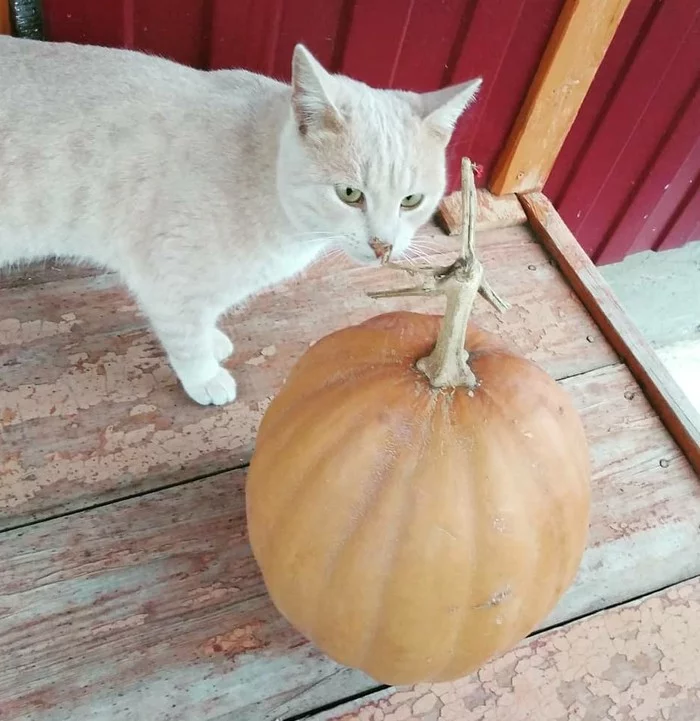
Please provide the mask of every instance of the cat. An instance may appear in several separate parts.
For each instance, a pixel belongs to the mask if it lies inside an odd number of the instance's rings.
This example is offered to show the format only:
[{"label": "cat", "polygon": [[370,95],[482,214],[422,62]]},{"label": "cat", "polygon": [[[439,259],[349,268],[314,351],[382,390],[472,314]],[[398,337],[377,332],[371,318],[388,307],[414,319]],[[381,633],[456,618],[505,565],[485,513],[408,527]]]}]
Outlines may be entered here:
[{"label": "cat", "polygon": [[197,403],[222,405],[236,399],[236,382],[220,363],[234,351],[232,341],[217,328],[217,318],[252,295],[300,273],[329,249],[340,249],[358,263],[375,264],[405,254],[417,229],[433,215],[446,186],[445,150],[457,120],[476,95],[481,79],[422,94],[373,88],[345,76],[329,74],[302,44],[293,53],[291,86],[245,70],[199,71],[158,57],[126,50],[0,37],[0,266],[54,256],[95,264],[118,272],[154,329],[186,393]]}]

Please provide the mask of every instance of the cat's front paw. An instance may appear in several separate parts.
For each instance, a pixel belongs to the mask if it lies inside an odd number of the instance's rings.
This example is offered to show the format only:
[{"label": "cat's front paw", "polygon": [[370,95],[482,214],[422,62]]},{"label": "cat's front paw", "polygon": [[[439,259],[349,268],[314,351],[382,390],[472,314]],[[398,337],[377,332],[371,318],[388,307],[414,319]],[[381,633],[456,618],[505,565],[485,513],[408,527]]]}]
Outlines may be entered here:
[{"label": "cat's front paw", "polygon": [[236,399],[237,389],[236,382],[229,372],[223,368],[219,368],[217,372],[212,378],[205,382],[194,384],[183,384],[186,392],[193,400],[201,405],[223,405],[232,402]]},{"label": "cat's front paw", "polygon": [[222,361],[229,357],[233,353],[234,345],[227,335],[217,328],[216,327],[213,331],[212,341],[213,351],[217,361]]}]

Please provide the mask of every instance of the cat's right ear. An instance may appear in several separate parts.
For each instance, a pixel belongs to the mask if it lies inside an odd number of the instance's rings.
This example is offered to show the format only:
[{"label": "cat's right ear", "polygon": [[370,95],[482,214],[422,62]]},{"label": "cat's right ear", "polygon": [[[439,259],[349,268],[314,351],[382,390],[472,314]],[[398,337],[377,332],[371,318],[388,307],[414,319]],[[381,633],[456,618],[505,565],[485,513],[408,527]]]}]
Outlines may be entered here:
[{"label": "cat's right ear", "polygon": [[333,103],[329,90],[334,82],[332,77],[303,45],[297,44],[294,50],[292,65],[292,107],[298,130],[304,136],[319,130],[339,131],[343,124],[342,117]]},{"label": "cat's right ear", "polygon": [[422,116],[426,125],[445,140],[449,139],[460,116],[473,101],[482,83],[482,78],[475,78],[460,84],[421,94],[419,98],[422,108]]}]

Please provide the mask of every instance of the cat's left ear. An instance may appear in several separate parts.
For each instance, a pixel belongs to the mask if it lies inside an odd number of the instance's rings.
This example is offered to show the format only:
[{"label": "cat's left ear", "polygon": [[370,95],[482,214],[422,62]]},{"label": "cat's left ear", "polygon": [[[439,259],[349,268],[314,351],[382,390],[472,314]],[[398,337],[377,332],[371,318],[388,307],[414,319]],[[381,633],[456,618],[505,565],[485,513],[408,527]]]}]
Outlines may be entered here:
[{"label": "cat's left ear", "polygon": [[476,78],[463,83],[420,95],[424,123],[437,133],[449,139],[460,116],[473,101],[482,83],[482,78]]},{"label": "cat's left ear", "polygon": [[292,65],[292,107],[299,132],[304,136],[315,130],[338,130],[342,125],[342,118],[331,97],[333,78],[303,45],[299,44],[294,49]]}]

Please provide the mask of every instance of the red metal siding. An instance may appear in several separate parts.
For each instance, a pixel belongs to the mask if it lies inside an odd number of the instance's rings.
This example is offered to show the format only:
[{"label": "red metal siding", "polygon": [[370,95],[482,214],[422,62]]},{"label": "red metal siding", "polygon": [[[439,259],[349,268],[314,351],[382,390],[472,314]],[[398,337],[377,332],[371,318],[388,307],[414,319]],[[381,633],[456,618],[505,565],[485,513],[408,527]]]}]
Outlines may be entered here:
[{"label": "red metal siding", "polygon": [[[296,42],[304,42],[327,67],[379,86],[426,90],[480,75],[485,79],[480,99],[459,124],[450,151],[452,188],[456,185],[460,155],[468,154],[484,166],[486,183],[520,108],[564,0],[264,0],[43,0],[47,38],[142,49],[202,68],[244,67],[288,80],[292,50]],[[587,97],[545,189],[588,252],[597,262],[610,262],[638,249],[675,247],[698,235],[700,164],[698,85],[700,77],[700,3],[696,0],[633,0]]]},{"label": "red metal siding", "polygon": [[100,0],[44,0],[45,30],[49,39],[135,48],[163,55],[184,63],[205,68],[242,67],[288,80],[294,44],[303,41],[328,68],[354,76],[374,85],[425,91],[480,75],[485,79],[482,97],[458,127],[450,150],[452,186],[457,182],[460,156],[468,152],[485,167],[484,183],[514,121],[564,0],[369,0]]},{"label": "red metal siding", "polygon": [[697,0],[633,0],[611,45],[559,157],[545,189],[588,254],[598,263],[613,262],[639,250],[675,247],[693,239],[699,239],[700,163],[700,6]]}]

